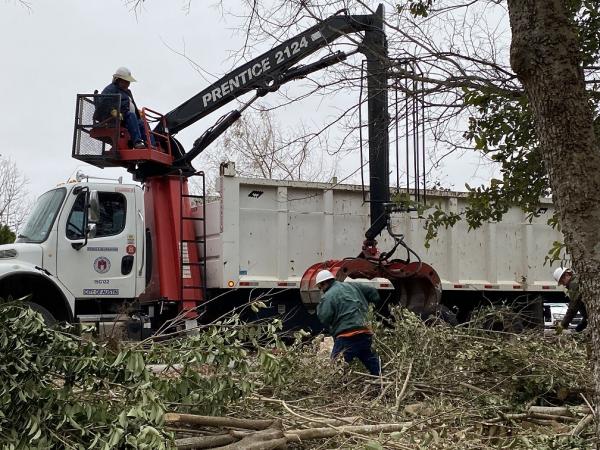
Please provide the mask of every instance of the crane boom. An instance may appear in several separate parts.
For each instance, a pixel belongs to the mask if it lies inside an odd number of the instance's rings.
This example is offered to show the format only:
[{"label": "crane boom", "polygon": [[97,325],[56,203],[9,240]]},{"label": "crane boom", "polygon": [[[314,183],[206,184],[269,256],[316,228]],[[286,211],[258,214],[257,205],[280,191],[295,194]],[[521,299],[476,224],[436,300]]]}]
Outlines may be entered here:
[{"label": "crane boom", "polygon": [[368,15],[359,15],[337,14],[322,21],[298,35],[288,40],[230,72],[211,85],[166,114],[166,125],[169,133],[175,134],[209,114],[242,95],[255,90],[262,94],[276,90],[282,83],[297,77],[286,76],[286,72],[301,60],[332,43],[336,39],[347,34],[364,31],[372,31],[383,33],[380,17],[384,8],[380,5],[376,13]]},{"label": "crane boom", "polygon": [[[371,226],[366,234],[367,239],[374,244],[374,238],[387,226],[388,216],[385,211],[385,204],[389,202],[389,144],[388,130],[389,122],[387,94],[387,51],[383,20],[383,4],[379,6],[374,14],[364,15],[337,14],[326,19],[230,72],[214,83],[165,115],[165,122],[169,133],[173,135],[240,96],[255,90],[256,95],[243,109],[259,97],[276,90],[285,83],[344,60],[348,55],[342,52],[337,52],[311,64],[295,66],[298,62],[325,47],[341,36],[357,32],[365,32],[364,38],[357,50],[363,53],[367,60],[367,69],[369,124],[369,149]],[[241,116],[241,110],[235,110],[224,116],[215,125],[196,140],[192,149],[174,161],[177,166],[190,166],[193,159],[197,156]]]}]

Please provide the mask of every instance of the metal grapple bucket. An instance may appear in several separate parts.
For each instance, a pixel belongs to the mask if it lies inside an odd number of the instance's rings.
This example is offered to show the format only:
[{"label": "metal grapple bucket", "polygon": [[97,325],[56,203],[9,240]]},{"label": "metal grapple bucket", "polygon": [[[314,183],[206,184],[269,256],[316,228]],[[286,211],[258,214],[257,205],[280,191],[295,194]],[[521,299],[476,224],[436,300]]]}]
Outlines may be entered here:
[{"label": "metal grapple bucket", "polygon": [[321,294],[315,283],[316,274],[320,271],[326,269],[332,272],[338,281],[343,281],[349,278],[353,279],[360,278],[366,279],[383,278],[389,281],[394,289],[388,303],[401,305],[419,315],[428,315],[438,310],[442,292],[440,279],[436,271],[426,263],[418,262],[412,262],[408,263],[398,260],[381,263],[377,261],[363,258],[349,258],[341,260],[333,260],[315,264],[306,270],[301,280],[300,289],[302,300],[306,305],[315,305],[319,303]]}]

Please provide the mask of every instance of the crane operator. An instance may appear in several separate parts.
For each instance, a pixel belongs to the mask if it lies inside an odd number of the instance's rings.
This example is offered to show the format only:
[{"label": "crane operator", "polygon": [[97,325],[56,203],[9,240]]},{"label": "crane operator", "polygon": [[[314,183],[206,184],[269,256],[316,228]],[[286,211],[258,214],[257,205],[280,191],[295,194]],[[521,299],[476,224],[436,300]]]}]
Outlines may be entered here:
[{"label": "crane operator", "polygon": [[103,89],[102,94],[120,94],[120,107],[119,111],[126,127],[129,132],[133,144],[133,148],[138,149],[146,148],[146,142],[144,141],[145,131],[145,127],[138,108],[134,100],[133,95],[129,87],[132,82],[136,82],[136,79],[131,75],[131,71],[125,67],[119,67],[115,72],[111,83]]}]

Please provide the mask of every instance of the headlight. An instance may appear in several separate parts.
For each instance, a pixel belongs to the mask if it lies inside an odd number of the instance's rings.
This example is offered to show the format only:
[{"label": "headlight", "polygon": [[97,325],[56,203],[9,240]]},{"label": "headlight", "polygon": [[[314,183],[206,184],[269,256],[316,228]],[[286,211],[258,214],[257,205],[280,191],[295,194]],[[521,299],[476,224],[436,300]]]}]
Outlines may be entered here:
[{"label": "headlight", "polygon": [[17,252],[16,249],[12,248],[14,249],[8,249],[0,250],[0,259],[3,259],[14,258],[17,256]]}]

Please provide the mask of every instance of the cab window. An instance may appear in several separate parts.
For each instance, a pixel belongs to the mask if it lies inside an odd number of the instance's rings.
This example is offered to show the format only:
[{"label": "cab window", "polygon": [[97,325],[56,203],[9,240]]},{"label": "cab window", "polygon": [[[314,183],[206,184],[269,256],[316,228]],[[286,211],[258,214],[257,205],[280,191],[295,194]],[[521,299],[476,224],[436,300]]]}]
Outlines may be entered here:
[{"label": "cab window", "polygon": [[[99,221],[96,225],[96,232],[94,238],[116,235],[122,232],[125,228],[126,214],[126,199],[122,194],[110,192],[98,192],[100,214]],[[68,239],[74,240],[83,239],[85,236],[84,228],[85,218],[85,213],[84,209],[86,192],[82,192],[78,196],[69,215],[66,227],[66,235]]]},{"label": "cab window", "polygon": [[44,193],[37,201],[34,208],[27,221],[23,230],[18,236],[17,243],[40,243],[46,240],[61,207],[66,193],[66,188],[59,188]]}]

